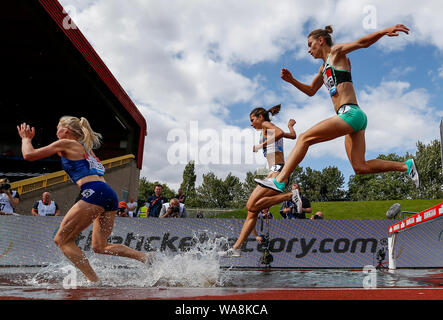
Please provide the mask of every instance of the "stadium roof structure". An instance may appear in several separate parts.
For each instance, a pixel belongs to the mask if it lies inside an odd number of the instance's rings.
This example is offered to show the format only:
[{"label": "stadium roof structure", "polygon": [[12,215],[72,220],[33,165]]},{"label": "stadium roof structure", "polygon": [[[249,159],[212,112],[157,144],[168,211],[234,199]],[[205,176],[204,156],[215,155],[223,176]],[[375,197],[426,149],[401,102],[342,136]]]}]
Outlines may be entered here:
[{"label": "stadium roof structure", "polygon": [[131,153],[135,155],[138,169],[142,167],[144,143],[147,132],[147,124],[142,114],[80,30],[75,25],[57,0],[16,0],[0,2],[0,35],[3,44],[0,52],[2,93],[0,97],[0,108],[4,125],[0,125],[0,156],[20,157],[20,143],[15,126],[25,121],[36,128],[36,136],[34,140],[34,148],[53,142],[56,138],[55,134],[58,121],[63,115],[84,116],[89,120],[93,129],[103,135],[103,146],[95,153],[101,158],[105,159]]}]

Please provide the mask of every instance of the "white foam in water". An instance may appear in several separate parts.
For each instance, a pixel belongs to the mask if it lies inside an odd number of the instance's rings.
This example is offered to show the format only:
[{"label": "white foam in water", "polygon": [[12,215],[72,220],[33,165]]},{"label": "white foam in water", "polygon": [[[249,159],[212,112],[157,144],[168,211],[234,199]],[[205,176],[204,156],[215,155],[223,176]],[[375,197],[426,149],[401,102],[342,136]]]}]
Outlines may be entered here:
[{"label": "white foam in water", "polygon": [[[229,270],[221,269],[218,254],[221,244],[226,243],[226,239],[220,238],[199,240],[194,234],[195,245],[188,251],[178,253],[156,252],[152,265],[149,266],[131,259],[102,255],[91,253],[87,256],[91,265],[96,272],[101,281],[100,286],[111,287],[215,287],[222,286],[229,278]],[[61,287],[64,279],[67,275],[67,267],[73,266],[66,258],[65,261],[42,268],[38,273],[24,281],[26,285],[37,287]],[[76,277],[76,287],[97,286],[88,282],[81,272],[77,270]]]}]

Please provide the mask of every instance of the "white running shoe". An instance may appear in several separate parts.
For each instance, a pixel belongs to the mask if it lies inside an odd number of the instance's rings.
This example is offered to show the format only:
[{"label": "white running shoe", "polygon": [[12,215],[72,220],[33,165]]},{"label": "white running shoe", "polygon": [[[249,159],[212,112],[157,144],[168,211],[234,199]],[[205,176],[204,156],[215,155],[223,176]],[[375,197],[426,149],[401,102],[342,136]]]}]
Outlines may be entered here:
[{"label": "white running shoe", "polygon": [[300,196],[299,191],[298,189],[294,189],[293,191],[292,189],[292,200],[296,206],[297,208],[297,213],[301,214],[302,212],[302,201]]},{"label": "white running shoe", "polygon": [[419,188],[419,177],[418,172],[416,168],[415,163],[413,159],[409,159],[406,161],[405,162],[408,167],[407,175],[411,178],[417,188]]},{"label": "white running shoe", "polygon": [[285,187],[285,183],[277,183],[279,182],[275,181],[275,178],[261,179],[255,178],[254,181],[261,186],[267,188],[269,188],[278,192],[283,193],[283,191]]},{"label": "white running shoe", "polygon": [[241,255],[241,251],[242,250],[238,249],[231,248],[226,251],[217,252],[220,257],[224,257],[228,258],[233,257],[240,257]]}]

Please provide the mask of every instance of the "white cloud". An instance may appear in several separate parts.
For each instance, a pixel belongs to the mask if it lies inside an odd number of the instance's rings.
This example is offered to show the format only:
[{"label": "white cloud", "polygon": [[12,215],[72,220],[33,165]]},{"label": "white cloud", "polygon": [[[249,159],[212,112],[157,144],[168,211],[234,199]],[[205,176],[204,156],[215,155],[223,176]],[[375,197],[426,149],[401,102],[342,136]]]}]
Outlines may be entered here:
[{"label": "white cloud", "polygon": [[368,147],[374,151],[378,150],[382,154],[391,151],[404,153],[407,150],[414,150],[417,141],[428,142],[435,138],[438,130],[438,123],[435,117],[435,107],[429,105],[430,96],[428,91],[424,89],[416,89],[410,90],[410,84],[405,82],[396,81],[394,82],[382,82],[378,87],[374,88],[369,87],[359,92],[360,102],[368,117],[367,140]]},{"label": "white cloud", "polygon": [[[230,118],[233,105],[244,103],[255,105],[268,105],[275,102],[283,104],[282,112],[275,121],[286,129],[289,117],[297,119],[296,131],[301,133],[317,122],[334,114],[329,98],[323,89],[315,97],[309,98],[289,85],[278,84],[285,88],[281,97],[268,86],[269,79],[260,75],[249,78],[238,71],[239,66],[253,66],[258,63],[277,61],[284,52],[293,52],[296,58],[314,62],[307,53],[306,30],[333,24],[336,42],[354,40],[373,31],[364,29],[362,23],[365,16],[364,8],[369,2],[361,0],[323,1],[261,1],[251,0],[201,1],[179,0],[173,1],[61,0],[62,5],[71,7],[74,20],[114,75],[138,106],[148,123],[148,134],[145,146],[142,175],[152,180],[160,180],[176,187],[180,182],[184,165],[168,165],[165,160],[170,143],[165,142],[171,129],[187,129],[191,121],[197,120],[201,129],[222,130],[234,122]],[[369,117],[367,136],[368,151],[386,152],[390,150],[413,149],[418,138],[431,139],[433,132],[435,109],[429,107],[429,92],[424,89],[410,88],[408,83],[384,81],[379,86],[358,91],[359,102]],[[404,22],[411,28],[411,34],[393,39],[381,39],[376,46],[384,51],[399,50],[411,43],[430,44],[443,50],[442,28],[439,12],[443,12],[443,1],[427,1],[426,5],[413,1],[390,1],[374,0],[370,2],[376,9],[377,29]],[[342,139],[312,147],[309,156],[346,158]],[[239,173],[254,169],[251,165],[210,165],[197,168],[197,170],[212,170],[223,176],[230,171]],[[287,155],[294,143],[288,141],[285,145]],[[391,75],[395,79],[395,69]]]}]

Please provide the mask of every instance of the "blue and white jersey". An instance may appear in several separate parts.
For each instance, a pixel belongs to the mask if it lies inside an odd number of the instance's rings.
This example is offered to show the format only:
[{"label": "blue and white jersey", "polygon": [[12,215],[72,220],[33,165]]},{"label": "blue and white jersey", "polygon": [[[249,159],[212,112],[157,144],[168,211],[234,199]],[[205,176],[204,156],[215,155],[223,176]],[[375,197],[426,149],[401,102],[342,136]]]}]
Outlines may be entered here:
[{"label": "blue and white jersey", "polygon": [[104,166],[102,164],[99,159],[85,152],[85,159],[77,160],[71,160],[61,157],[62,167],[66,172],[74,183],[75,183],[80,179],[86,176],[93,175],[104,176],[105,170]]},{"label": "blue and white jersey", "polygon": [[[263,152],[265,159],[267,155],[267,154],[271,154],[274,153],[279,152],[283,153],[283,138],[280,138],[280,139],[274,142],[275,143],[268,144],[264,147],[263,148]],[[267,138],[263,136],[262,132],[261,134],[260,137],[260,143],[262,143],[267,140]]]}]

